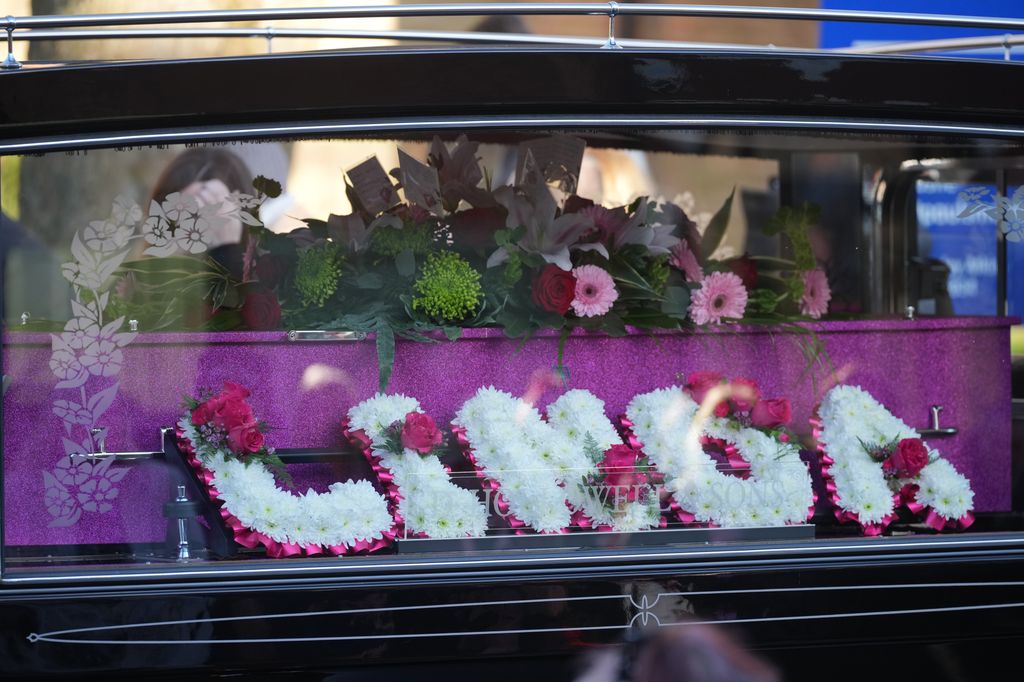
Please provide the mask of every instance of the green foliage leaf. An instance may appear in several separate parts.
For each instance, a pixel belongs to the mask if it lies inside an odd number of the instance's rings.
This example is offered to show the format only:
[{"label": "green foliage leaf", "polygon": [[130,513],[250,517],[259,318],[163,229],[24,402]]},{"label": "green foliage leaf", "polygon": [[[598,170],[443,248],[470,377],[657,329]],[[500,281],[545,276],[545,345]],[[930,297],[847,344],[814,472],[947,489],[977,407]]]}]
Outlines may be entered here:
[{"label": "green foliage leaf", "polygon": [[412,251],[407,249],[401,252],[395,256],[395,263],[398,273],[403,277],[411,277],[415,274],[416,266],[415,256]]},{"label": "green foliage leaf", "polygon": [[521,252],[520,255],[522,261],[525,266],[529,268],[541,268],[547,264],[543,257],[538,254],[530,252]]},{"label": "green foliage leaf", "polygon": [[372,290],[381,289],[384,285],[384,279],[382,275],[376,272],[371,271],[360,274],[355,281],[356,286],[361,289]]},{"label": "green foliage leaf", "polygon": [[625,323],[620,315],[614,312],[609,312],[603,316],[596,318],[591,318],[595,323],[589,328],[599,329],[603,331],[611,337],[621,337],[627,334]]},{"label": "green foliage leaf", "polygon": [[242,320],[240,310],[221,310],[203,324],[203,329],[207,331],[227,331],[237,329],[242,326]]},{"label": "green foliage leaf", "polygon": [[680,319],[687,319],[690,302],[690,291],[688,287],[682,286],[667,286],[665,292],[665,298],[661,305],[661,311],[670,317],[674,317]]},{"label": "green foliage leaf", "polygon": [[460,338],[462,334],[462,327],[444,326],[443,331],[446,337],[450,341],[454,341]]},{"label": "green foliage leaf", "polygon": [[497,321],[504,329],[505,335],[510,338],[518,338],[524,336],[531,327],[530,317],[522,311],[512,306],[506,306],[497,317]]},{"label": "green foliage leaf", "polygon": [[711,219],[702,237],[701,244],[701,262],[705,261],[711,256],[721,243],[729,223],[734,196],[736,191],[734,187],[727,199]]},{"label": "green foliage leaf", "polygon": [[379,379],[379,392],[385,393],[393,370],[395,355],[395,338],[394,329],[388,321],[379,317],[375,322],[374,329],[376,336],[376,349],[378,361]]},{"label": "green foliage leaf", "polygon": [[770,314],[775,312],[779,304],[788,297],[785,293],[779,294],[767,288],[758,288],[749,292],[748,305],[748,310],[752,314]]},{"label": "green foliage leaf", "polygon": [[612,276],[620,285],[633,289],[636,293],[644,294],[649,298],[656,300],[661,300],[661,296],[654,290],[643,276],[625,260],[617,259],[609,263],[608,271]]}]

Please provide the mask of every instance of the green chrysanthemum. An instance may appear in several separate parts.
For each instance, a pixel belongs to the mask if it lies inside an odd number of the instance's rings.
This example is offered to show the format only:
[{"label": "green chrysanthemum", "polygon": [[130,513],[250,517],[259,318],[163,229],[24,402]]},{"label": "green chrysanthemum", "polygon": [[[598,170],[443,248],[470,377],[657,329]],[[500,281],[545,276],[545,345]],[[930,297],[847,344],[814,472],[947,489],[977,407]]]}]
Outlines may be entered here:
[{"label": "green chrysanthemum", "polygon": [[342,273],[341,266],[343,257],[339,246],[331,241],[320,246],[309,249],[301,255],[296,266],[294,284],[301,297],[304,305],[321,307],[335,292]]},{"label": "green chrysanthemum", "polygon": [[414,287],[419,296],[413,299],[412,306],[414,310],[422,310],[438,320],[455,322],[463,319],[477,310],[483,296],[480,284],[480,274],[461,256],[453,252],[442,252],[430,255]]},{"label": "green chrysanthemum", "polygon": [[660,293],[664,291],[670,272],[668,264],[668,255],[665,254],[654,257],[649,264],[645,274],[647,279],[653,290]]},{"label": "green chrysanthemum", "polygon": [[424,255],[430,251],[434,240],[434,232],[432,226],[426,223],[414,224],[406,224],[403,228],[379,225],[371,234],[371,248],[375,253],[386,256],[395,256],[407,250],[419,255]]}]

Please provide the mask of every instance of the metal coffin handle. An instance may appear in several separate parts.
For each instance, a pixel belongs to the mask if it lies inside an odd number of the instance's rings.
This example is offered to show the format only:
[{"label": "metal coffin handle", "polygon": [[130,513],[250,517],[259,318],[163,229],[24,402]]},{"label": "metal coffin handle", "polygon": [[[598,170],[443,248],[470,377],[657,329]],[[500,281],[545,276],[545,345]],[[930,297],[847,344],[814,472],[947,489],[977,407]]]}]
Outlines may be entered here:
[{"label": "metal coffin handle", "polygon": [[947,437],[955,435],[960,431],[957,427],[942,427],[940,424],[940,413],[945,408],[941,405],[932,405],[930,409],[931,414],[930,427],[918,431],[922,437]]}]

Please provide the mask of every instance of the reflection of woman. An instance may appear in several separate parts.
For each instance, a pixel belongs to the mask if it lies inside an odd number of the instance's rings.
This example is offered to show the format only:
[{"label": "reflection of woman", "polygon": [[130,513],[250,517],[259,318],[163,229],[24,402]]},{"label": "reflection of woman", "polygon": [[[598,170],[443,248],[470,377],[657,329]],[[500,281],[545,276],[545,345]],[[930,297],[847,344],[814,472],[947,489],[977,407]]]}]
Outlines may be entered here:
[{"label": "reflection of woman", "polygon": [[590,659],[590,666],[575,682],[778,682],[779,676],[772,666],[741,646],[723,630],[710,625],[692,622],[646,631],[633,629],[627,632],[625,644],[620,651],[605,651]]},{"label": "reflection of woman", "polygon": [[[235,154],[222,148],[210,147],[187,149],[172,161],[161,174],[144,208],[145,212],[152,213],[152,204],[162,205],[177,194],[183,198],[193,199],[201,208],[227,204],[223,213],[231,212],[230,195],[234,192],[253,194],[252,176],[244,162]],[[242,278],[242,223],[232,216],[224,219],[210,222],[203,240],[209,248],[208,255],[225,267],[237,278]],[[138,243],[136,256],[141,256],[146,244]]]}]

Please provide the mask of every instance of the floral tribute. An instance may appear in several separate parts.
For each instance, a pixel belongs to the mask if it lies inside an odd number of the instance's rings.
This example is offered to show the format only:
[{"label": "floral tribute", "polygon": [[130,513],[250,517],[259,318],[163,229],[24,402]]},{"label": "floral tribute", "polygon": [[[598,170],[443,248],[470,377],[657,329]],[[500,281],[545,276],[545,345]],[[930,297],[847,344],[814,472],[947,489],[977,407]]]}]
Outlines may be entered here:
[{"label": "floral tribute", "polygon": [[[424,164],[399,150],[400,166],[388,174],[375,158],[346,171],[346,190],[353,212],[305,221],[305,226],[286,234],[274,233],[258,223],[250,199],[236,201],[246,232],[243,278],[216,268],[217,278],[201,288],[196,269],[156,269],[145,261],[130,262],[116,284],[122,300],[117,304],[149,330],[160,324],[223,330],[242,328],[337,329],[375,334],[380,366],[380,391],[385,391],[394,359],[395,338],[427,340],[442,334],[454,339],[464,327],[502,327],[509,337],[526,338],[543,329],[569,334],[575,327],[621,335],[628,329],[689,329],[732,322],[773,323],[824,315],[829,297],[827,280],[817,267],[807,234],[817,217],[811,206],[783,210],[763,227],[766,232],[783,235],[792,245],[794,260],[729,255],[723,243],[733,204],[732,194],[702,228],[677,204],[643,196],[624,206],[605,207],[575,193],[579,168],[534,167],[510,185],[492,186],[478,156],[478,144],[463,137],[447,143],[435,137]],[[183,204],[187,196],[156,207],[145,223],[148,255],[166,256],[177,250],[204,257],[203,226],[224,218],[224,213]],[[165,291],[203,292],[191,315],[182,315],[164,298],[154,296],[156,283]],[[259,185],[271,196],[281,188],[266,181]]]},{"label": "floral tribute", "polygon": [[436,453],[443,440],[441,432],[432,418],[422,411],[417,400],[408,396],[379,394],[351,408],[343,426],[346,437],[362,451],[386,488],[400,535],[403,531],[411,537],[450,538],[483,536],[486,532],[488,519],[487,509],[474,492],[456,485],[450,480],[449,471],[441,462]]},{"label": "floral tribute", "polygon": [[179,445],[213,502],[220,505],[220,514],[233,532],[236,542],[248,548],[265,547],[268,555],[276,558],[300,555],[340,555],[378,550],[390,544],[395,536],[394,522],[385,499],[376,492],[369,481],[334,482],[327,493],[318,493],[310,489],[297,495],[279,486],[274,472],[284,470],[281,461],[265,441],[266,426],[255,418],[247,401],[249,390],[227,380],[220,392],[186,399],[188,412],[179,420],[176,431]]},{"label": "floral tribute", "polygon": [[964,529],[972,524],[973,492],[967,479],[920,438],[920,434],[893,415],[866,391],[856,386],[839,385],[831,389],[823,399],[812,422],[823,473],[836,516],[840,522],[851,521],[858,523],[865,535],[879,535],[892,522],[898,509],[903,507],[935,530]]},{"label": "floral tribute", "polygon": [[603,402],[587,390],[569,390],[550,404],[546,410],[548,421],[552,428],[566,437],[574,447],[587,455],[584,470],[566,482],[567,499],[574,510],[572,525],[579,527],[593,526],[598,530],[626,532],[652,528],[661,525],[660,497],[653,483],[656,476],[642,452],[623,443],[612,423],[605,414]]},{"label": "floral tribute", "polygon": [[510,526],[520,532],[531,529],[541,533],[567,532],[573,512],[570,501],[570,483],[574,484],[584,472],[592,469],[593,465],[582,451],[574,447],[570,439],[542,420],[540,413],[531,404],[492,387],[482,388],[462,406],[453,422],[453,430],[484,484],[493,493],[494,505]]},{"label": "floral tribute", "polygon": [[[633,446],[640,448],[665,477],[665,488],[671,492],[675,513],[682,522],[727,527],[773,526],[806,522],[813,513],[814,499],[810,474],[784,429],[791,415],[786,399],[762,399],[756,383],[741,378],[728,383],[721,375],[708,372],[692,373],[685,389],[675,386],[638,395],[629,404],[622,423]],[[719,462],[710,453],[721,452],[734,475],[719,471]]]}]

